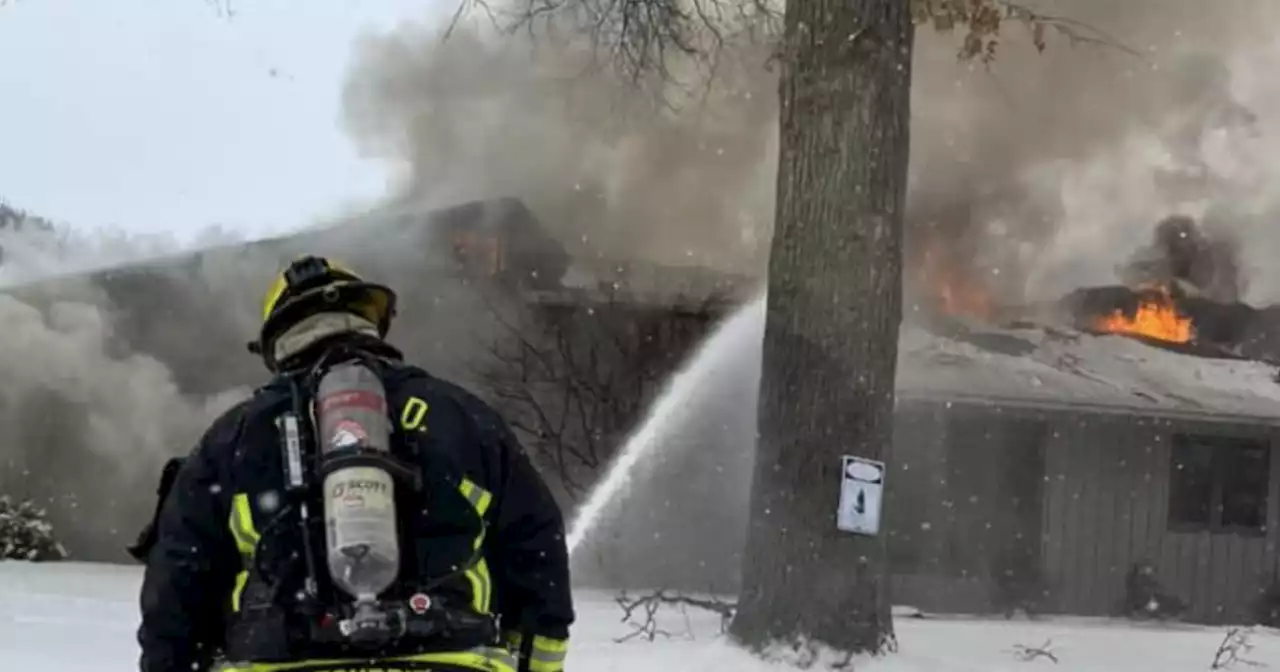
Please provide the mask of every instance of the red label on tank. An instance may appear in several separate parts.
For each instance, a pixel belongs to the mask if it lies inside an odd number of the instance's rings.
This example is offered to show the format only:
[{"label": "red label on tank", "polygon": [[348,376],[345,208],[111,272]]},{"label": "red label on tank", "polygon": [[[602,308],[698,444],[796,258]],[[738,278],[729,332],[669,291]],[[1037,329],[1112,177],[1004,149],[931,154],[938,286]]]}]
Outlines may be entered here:
[{"label": "red label on tank", "polygon": [[377,393],[365,391],[353,390],[333,393],[320,399],[319,404],[321,413],[327,413],[337,408],[349,408],[353,407],[365,409],[380,413],[385,413],[385,399]]},{"label": "red label on tank", "polygon": [[346,448],[356,446],[367,439],[368,435],[364,428],[358,423],[351,420],[343,420],[336,425],[333,435],[330,439],[330,445],[336,448]]}]

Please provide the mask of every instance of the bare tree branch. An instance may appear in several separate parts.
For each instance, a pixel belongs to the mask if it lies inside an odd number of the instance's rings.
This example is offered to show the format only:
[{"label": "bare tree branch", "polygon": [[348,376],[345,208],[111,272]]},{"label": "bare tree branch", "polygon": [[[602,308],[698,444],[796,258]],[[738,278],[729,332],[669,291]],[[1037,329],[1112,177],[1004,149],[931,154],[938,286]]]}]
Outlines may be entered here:
[{"label": "bare tree branch", "polygon": [[[780,35],[783,3],[766,0],[510,0],[501,12],[483,0],[461,0],[449,30],[473,8],[482,8],[500,31],[511,33],[521,31],[566,45],[584,40],[597,64],[610,67],[639,87],[659,89],[673,83],[699,83],[704,97],[732,49],[751,44],[776,45]],[[940,32],[966,29],[957,56],[963,61],[993,62],[998,47],[1001,27],[1010,20],[1028,27],[1034,47],[1041,51],[1047,48],[1047,33],[1052,30],[1073,46],[1084,44],[1110,48],[1141,59],[1143,55],[1096,27],[1074,19],[1041,13],[1013,0],[912,0],[912,14],[917,25],[929,25]]]},{"label": "bare tree branch", "polygon": [[673,319],[671,308],[663,306],[646,307],[610,294],[570,298],[565,306],[543,306],[532,310],[486,293],[481,298],[502,331],[497,341],[488,347],[489,357],[475,372],[542,464],[555,469],[568,495],[576,501],[614,451],[616,444],[641,415],[651,395],[684,349],[700,338],[710,319]]},{"label": "bare tree branch", "polygon": [[1259,668],[1266,667],[1265,664],[1242,657],[1252,651],[1254,647],[1251,641],[1252,630],[1238,627],[1229,629],[1216,652],[1210,668],[1212,670],[1221,670],[1232,669],[1237,665]]},{"label": "bare tree branch", "polygon": [[1091,45],[1117,50],[1140,59],[1146,59],[1142,53],[1128,46],[1099,28],[1071,18],[1039,13],[1023,5],[1007,0],[997,0],[1005,12],[1005,17],[1021,22],[1031,28],[1034,43],[1038,50],[1043,51],[1047,46],[1044,33],[1046,29],[1051,28],[1068,40],[1070,46]]},{"label": "bare tree branch", "polygon": [[[627,635],[614,639],[619,643],[637,638],[642,638],[652,642],[658,637],[669,638],[676,635],[659,627],[657,616],[662,607],[673,607],[679,610],[685,622],[684,637],[692,639],[693,634],[687,608],[690,608],[711,612],[720,616],[720,634],[725,633],[736,611],[736,602],[728,601],[710,597],[704,598],[693,597],[677,592],[661,589],[638,597],[630,597],[625,591],[615,598],[615,602],[623,610],[621,621],[631,626],[634,630]],[[637,615],[638,611],[643,614],[642,620]]]},{"label": "bare tree branch", "polygon": [[462,19],[478,10],[486,15],[491,25],[496,28],[501,27],[497,15],[487,0],[459,0],[458,5],[440,40],[443,41],[448,40],[454,33]]},{"label": "bare tree branch", "polygon": [[[446,32],[446,40],[464,16],[481,7],[499,31],[509,34],[520,32],[559,46],[585,49],[591,57],[589,67],[609,67],[638,88],[660,92],[672,85],[687,85],[688,90],[701,90],[703,95],[724,64],[726,55],[736,45],[767,42],[780,33],[780,3],[776,7],[768,0],[509,0],[500,10],[482,0],[461,0]],[[659,103],[669,107],[672,103],[664,96],[658,96]]]}]

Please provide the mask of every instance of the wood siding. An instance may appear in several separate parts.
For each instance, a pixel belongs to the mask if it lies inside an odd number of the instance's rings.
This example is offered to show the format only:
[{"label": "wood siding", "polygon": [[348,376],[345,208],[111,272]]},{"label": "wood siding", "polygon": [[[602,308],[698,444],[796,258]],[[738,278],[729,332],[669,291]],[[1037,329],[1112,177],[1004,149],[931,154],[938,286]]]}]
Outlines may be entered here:
[{"label": "wood siding", "polygon": [[[1116,613],[1124,598],[1126,574],[1135,562],[1151,561],[1165,590],[1190,604],[1187,620],[1212,623],[1248,621],[1259,592],[1265,588],[1276,565],[1277,523],[1280,518],[1280,458],[1276,454],[1274,430],[1245,426],[1061,413],[1053,420],[1046,473],[1043,554],[1054,610],[1078,615],[1110,615]],[[1267,534],[1263,538],[1225,534],[1169,532],[1168,503],[1171,437],[1178,432],[1237,435],[1273,439]]]},{"label": "wood siding", "polygon": [[[1042,595],[1033,605],[1038,611],[1091,616],[1118,616],[1124,603],[1126,577],[1135,562],[1153,563],[1163,589],[1188,603],[1187,620],[1206,623],[1249,623],[1258,597],[1276,571],[1280,536],[1280,432],[1268,427],[1052,410],[1033,411],[915,401],[900,409],[886,504],[895,603],[943,613],[999,613],[1013,606],[999,579],[1009,576],[1000,563],[1001,555],[1023,548],[1013,536],[1036,531],[1038,575],[1021,577]],[[1172,436],[1181,432],[1268,439],[1272,442],[1266,535],[1253,537],[1227,533],[1169,531],[1168,506]],[[1016,502],[1029,491],[1009,484],[1009,477],[1035,464],[1017,453],[1044,450],[1038,503]],[[1039,516],[1039,526],[1030,525],[1027,516]]]},{"label": "wood siding", "polygon": [[887,537],[892,580],[890,597],[894,604],[911,606],[927,611],[967,611],[981,609],[974,604],[985,604],[987,596],[983,585],[973,577],[965,577],[952,570],[951,556],[956,534],[949,499],[944,495],[948,476],[947,447],[949,443],[948,418],[951,411],[942,404],[912,404],[897,409],[893,456],[886,481],[884,525]]},{"label": "wood siding", "polygon": [[1039,416],[944,404],[911,404],[899,410],[886,512],[896,603],[939,612],[1001,612],[1028,605],[1028,591],[1039,595],[1042,573],[1041,546],[1044,458],[1048,425]]}]

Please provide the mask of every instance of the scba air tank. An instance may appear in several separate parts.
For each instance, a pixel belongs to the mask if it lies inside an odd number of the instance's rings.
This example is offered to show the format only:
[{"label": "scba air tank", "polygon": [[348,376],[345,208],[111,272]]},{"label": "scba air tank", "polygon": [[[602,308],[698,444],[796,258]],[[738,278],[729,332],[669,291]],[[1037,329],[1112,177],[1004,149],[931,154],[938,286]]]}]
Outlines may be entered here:
[{"label": "scba air tank", "polygon": [[[340,467],[328,474],[323,480],[328,569],[335,585],[361,602],[373,601],[393,583],[399,572],[399,552],[393,478],[386,470],[362,460],[356,465]],[[337,464],[355,448],[388,455],[391,431],[385,389],[376,373],[359,362],[335,364],[320,380],[316,397],[316,422],[323,463]]]}]

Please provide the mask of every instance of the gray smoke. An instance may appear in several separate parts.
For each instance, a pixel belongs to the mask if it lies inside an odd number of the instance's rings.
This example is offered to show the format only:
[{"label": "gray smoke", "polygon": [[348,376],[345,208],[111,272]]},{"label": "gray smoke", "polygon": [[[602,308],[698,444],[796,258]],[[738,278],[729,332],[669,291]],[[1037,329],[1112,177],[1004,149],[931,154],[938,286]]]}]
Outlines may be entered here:
[{"label": "gray smoke", "polygon": [[756,47],[747,66],[725,63],[714,86],[690,100],[673,84],[661,106],[651,91],[636,91],[630,83],[592,66],[592,56],[575,47],[553,48],[549,39],[524,35],[496,37],[480,28],[458,30],[442,44],[438,27],[406,25],[391,33],[367,38],[359,47],[346,92],[347,124],[363,150],[404,165],[404,198],[444,204],[481,196],[512,195],[521,197],[580,255],[643,259],[670,264],[702,264],[733,270],[759,269],[763,249],[760,237],[772,215],[774,83],[763,71],[764,50]]},{"label": "gray smoke", "polygon": [[[161,462],[167,457],[187,452],[214,416],[245,395],[248,390],[230,385],[221,389],[187,388],[163,357],[176,351],[196,351],[217,341],[206,336],[221,330],[207,324],[234,323],[235,304],[223,304],[218,311],[184,315],[191,325],[165,324],[164,317],[184,312],[173,289],[215,280],[207,277],[165,279],[165,273],[136,274],[137,280],[131,287],[127,276],[104,285],[104,275],[84,275],[89,270],[115,267],[161,251],[173,253],[179,249],[157,241],[149,245],[123,236],[77,235],[58,228],[8,226],[0,234],[5,292],[0,298],[0,317],[6,327],[0,331],[0,415],[8,438],[0,444],[0,494],[32,499],[47,509],[73,556],[117,560],[146,520]],[[158,348],[160,341],[178,333],[203,334],[194,341]],[[147,344],[138,341],[144,333],[151,333]]]},{"label": "gray smoke", "polygon": [[[1280,92],[1265,75],[1280,58],[1280,47],[1263,28],[1280,9],[1266,0],[1246,0],[1210,11],[1198,0],[1064,0],[1026,4],[1098,28],[1113,45],[1079,44],[1051,29],[1047,52],[1037,53],[1024,26],[1009,24],[993,67],[957,64],[958,36],[919,31],[913,130],[911,247],[939,237],[962,258],[951,260],[1010,300],[1052,299],[1079,286],[1112,283],[1125,256],[1144,243],[1155,223],[1172,213],[1211,219],[1251,242],[1243,264],[1257,278],[1250,299],[1274,299],[1265,264],[1280,243],[1263,225],[1276,203],[1268,186],[1280,127],[1269,110],[1280,105]],[[494,192],[522,196],[570,243],[589,253],[761,273],[767,255],[776,155],[776,74],[767,67],[768,50],[757,45],[732,48],[709,91],[675,86],[677,105],[657,106],[653,95],[593,65],[596,56],[546,32],[498,37],[479,17],[444,41],[438,24],[408,25],[362,42],[346,88],[347,125],[364,151],[403,166],[403,197],[441,203]],[[1071,32],[1099,40],[1097,32],[1068,23]]]},{"label": "gray smoke", "polygon": [[1244,292],[1238,266],[1241,247],[1238,240],[1230,237],[1225,230],[1207,234],[1188,216],[1176,215],[1165,219],[1156,226],[1150,243],[1135,253],[1121,269],[1121,279],[1129,287],[1152,285],[1178,288],[1182,293],[1207,298],[1225,303],[1238,301]]},{"label": "gray smoke", "polygon": [[1276,113],[1280,95],[1265,73],[1280,63],[1280,44],[1265,30],[1280,7],[1268,2],[1238,2],[1212,10],[1192,0],[1113,2],[1066,0],[1034,4],[1048,14],[1067,16],[1105,31],[1108,39],[1136,50],[1138,56],[1094,44],[1073,47],[1051,30],[1048,51],[1037,55],[1018,28],[1004,31],[1009,38],[991,69],[956,66],[948,46],[922,32],[914,103],[913,200],[916,249],[959,251],[952,263],[964,266],[997,297],[1006,301],[1051,300],[1079,287],[1116,283],[1128,256],[1150,241],[1154,227],[1168,216],[1190,216],[1211,238],[1243,242],[1235,285],[1248,288],[1244,299],[1263,303],[1280,299],[1280,280],[1268,262],[1280,248],[1280,238],[1266,224],[1278,209],[1271,158],[1280,139]]}]

